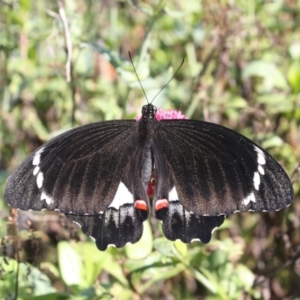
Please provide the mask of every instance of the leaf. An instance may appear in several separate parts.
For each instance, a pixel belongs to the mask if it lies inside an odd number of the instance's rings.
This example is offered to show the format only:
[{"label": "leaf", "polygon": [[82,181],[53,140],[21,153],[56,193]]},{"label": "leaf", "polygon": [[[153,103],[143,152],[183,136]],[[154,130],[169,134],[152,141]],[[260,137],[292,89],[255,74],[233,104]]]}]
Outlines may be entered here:
[{"label": "leaf", "polygon": [[177,263],[179,264],[176,264],[170,268],[156,268],[156,274],[152,275],[150,280],[141,287],[139,291],[141,293],[143,293],[151,287],[155,282],[168,279],[173,277],[177,275],[185,270],[185,265],[181,263]]},{"label": "leaf", "polygon": [[154,248],[162,254],[169,257],[174,257],[174,245],[172,241],[165,239],[167,238],[162,237],[154,240]]},{"label": "leaf", "polygon": [[289,51],[290,54],[293,59],[295,60],[300,58],[300,42],[298,41],[296,42],[295,42],[290,46]]},{"label": "leaf", "polygon": [[101,270],[105,270],[114,277],[122,284],[126,286],[129,285],[120,265],[109,251],[104,252],[100,252],[93,243],[79,243],[72,245],[69,243],[64,241],[59,243],[58,247],[59,253],[59,263],[62,277],[66,284],[70,286],[75,285],[81,288],[86,288],[95,283],[96,279],[101,271]]},{"label": "leaf", "polygon": [[217,293],[215,292],[217,291],[215,278],[211,275],[209,271],[204,269],[203,272],[206,273],[206,276],[200,272],[202,270],[199,271],[194,268],[189,268],[196,280],[197,280],[210,291],[213,293]]},{"label": "leaf", "polygon": [[284,142],[283,141],[279,136],[273,135],[271,136],[265,140],[264,141],[261,146],[265,149],[269,149],[271,148],[278,147],[278,148],[283,146]]},{"label": "leaf", "polygon": [[87,288],[94,284],[103,268],[102,262],[112,255],[110,253],[106,253],[100,252],[97,248],[94,243],[84,242],[86,243],[77,243],[74,248],[79,255],[81,259],[81,264],[83,265],[82,270],[82,287]]},{"label": "leaf", "polygon": [[58,258],[61,276],[65,283],[70,286],[73,285],[81,285],[82,279],[82,268],[81,259],[77,252],[74,249],[69,243],[65,241],[61,241],[58,245]]},{"label": "leaf", "polygon": [[70,295],[65,293],[52,293],[48,294],[39,296],[31,296],[27,298],[25,296],[25,299],[32,300],[66,300],[70,299]]},{"label": "leaf", "polygon": [[249,63],[243,71],[242,76],[243,77],[261,77],[263,80],[263,84],[261,88],[262,93],[263,92],[268,92],[275,88],[279,88],[284,90],[288,90],[288,85],[284,76],[277,66],[274,63],[266,61],[260,60],[256,60],[258,61],[253,61]]},{"label": "leaf", "polygon": [[151,253],[153,246],[153,238],[151,228],[149,221],[147,221],[143,223],[143,234],[139,242],[138,242],[134,244],[130,244],[125,247],[125,251],[126,255],[129,259],[134,259],[138,260],[146,257]]},{"label": "leaf", "polygon": [[300,58],[294,61],[293,61],[288,71],[288,79],[291,86],[295,94],[300,92]]},{"label": "leaf", "polygon": [[267,94],[256,97],[256,99],[257,103],[264,104],[266,107],[266,112],[271,115],[283,112],[290,112],[294,110],[293,102],[289,96],[288,96],[284,93],[274,93],[270,94]]},{"label": "leaf", "polygon": [[188,251],[187,244],[184,243],[179,240],[176,240],[174,243],[175,248],[182,257],[186,257],[188,253]]},{"label": "leaf", "polygon": [[[19,263],[18,262],[13,259],[6,257],[0,257],[1,274],[0,287],[0,295],[4,298],[12,297],[14,295],[16,280],[18,280],[19,290],[19,298],[25,298],[31,296],[35,296],[42,295],[55,292],[56,290],[53,288],[49,278],[38,269],[31,265],[23,263]],[[17,269],[18,263],[19,265],[19,274],[17,279]]]},{"label": "leaf", "polygon": [[127,260],[124,265],[126,269],[130,271],[130,272],[134,272],[139,270],[142,269],[150,268],[154,265],[163,265],[162,260],[162,256],[160,253],[156,252],[152,252],[149,256],[142,260]]},{"label": "leaf", "polygon": [[125,276],[121,266],[119,262],[108,252],[107,251],[101,253],[102,258],[101,261],[98,262],[101,263],[101,267],[105,270],[111,275],[117,279],[123,286],[128,286],[128,282]]},{"label": "leaf", "polygon": [[239,263],[236,267],[236,269],[237,277],[240,278],[244,289],[247,291],[249,291],[253,285],[255,279],[255,275],[253,274],[249,268],[244,265],[240,264]]}]

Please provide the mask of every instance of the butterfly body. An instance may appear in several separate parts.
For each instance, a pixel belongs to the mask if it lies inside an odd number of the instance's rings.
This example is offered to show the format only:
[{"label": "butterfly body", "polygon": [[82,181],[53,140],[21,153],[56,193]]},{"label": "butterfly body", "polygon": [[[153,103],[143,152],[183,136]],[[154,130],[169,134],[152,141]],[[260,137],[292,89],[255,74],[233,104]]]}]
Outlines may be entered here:
[{"label": "butterfly body", "polygon": [[[278,163],[268,154],[251,141],[236,132],[215,124],[193,120],[156,120],[156,109],[151,103],[143,107],[141,120],[136,121],[124,120],[100,122],[79,127],[69,131],[53,139],[38,149],[23,162],[9,179],[5,193],[5,200],[13,207],[25,210],[57,210],[65,214],[67,218],[81,225],[84,232],[95,238],[98,249],[103,250],[110,244],[121,247],[130,242],[137,242],[142,235],[143,223],[151,213],[163,222],[163,230],[167,238],[172,240],[179,239],[187,243],[197,239],[206,243],[210,240],[213,229],[223,223],[225,216],[238,211],[274,211],[282,209],[293,201],[293,191],[289,178]],[[148,199],[147,190],[154,166],[156,175],[154,196],[152,202]]]}]

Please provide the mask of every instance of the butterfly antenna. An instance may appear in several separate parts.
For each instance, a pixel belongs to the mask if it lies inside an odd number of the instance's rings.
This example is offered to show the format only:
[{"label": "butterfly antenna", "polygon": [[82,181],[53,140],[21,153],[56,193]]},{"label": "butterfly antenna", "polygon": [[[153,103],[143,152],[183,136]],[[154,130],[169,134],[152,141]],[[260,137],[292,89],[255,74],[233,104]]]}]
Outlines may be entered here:
[{"label": "butterfly antenna", "polygon": [[[155,96],[152,100],[151,103],[151,105],[156,98],[162,91],[170,82],[177,74],[181,68],[184,62],[184,57],[180,65],[176,71],[173,75],[168,81]],[[146,99],[149,104],[149,101],[147,97],[146,93],[142,85],[135,68],[133,62],[130,51],[128,52],[130,59],[132,65],[137,78],[142,89]]]},{"label": "butterfly antenna", "polygon": [[178,73],[182,66],[184,62],[184,58],[183,58],[181,63],[179,67],[178,67],[176,71],[173,75],[168,81],[155,96],[152,100],[151,103],[152,105],[152,103],[156,98],[163,90],[170,82],[176,75]]},{"label": "butterfly antenna", "polygon": [[135,67],[133,63],[132,57],[130,51],[128,52],[130,59],[131,63],[136,76],[141,87],[147,101],[148,104],[149,102],[149,101],[147,97],[146,93],[142,85],[138,75],[136,71]]}]

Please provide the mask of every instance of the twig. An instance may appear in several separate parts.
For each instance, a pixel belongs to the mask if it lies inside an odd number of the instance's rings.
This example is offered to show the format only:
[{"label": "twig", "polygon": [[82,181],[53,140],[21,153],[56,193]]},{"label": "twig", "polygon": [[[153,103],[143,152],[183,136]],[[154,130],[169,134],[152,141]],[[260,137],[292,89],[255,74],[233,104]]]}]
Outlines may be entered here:
[{"label": "twig", "polygon": [[13,244],[15,252],[15,259],[17,263],[16,278],[15,287],[15,298],[13,299],[18,299],[19,285],[19,279],[20,263],[19,244],[18,228],[17,221],[17,215],[18,213],[16,209],[12,209],[11,212],[12,221],[13,235],[14,237]]},{"label": "twig", "polygon": [[76,88],[73,78],[72,61],[73,50],[71,36],[68,23],[62,2],[58,0],[57,2],[59,10],[59,15],[62,22],[63,23],[65,40],[67,52],[66,73],[66,79],[70,84],[71,91],[72,95],[72,125],[74,125],[75,121],[75,116],[76,100],[75,102]]},{"label": "twig", "polygon": [[57,1],[58,6],[59,10],[59,15],[61,20],[63,24],[64,30],[64,34],[67,51],[66,73],[66,78],[67,82],[70,82],[71,80],[71,71],[72,53],[72,44],[70,32],[68,23],[64,9],[61,1]]}]

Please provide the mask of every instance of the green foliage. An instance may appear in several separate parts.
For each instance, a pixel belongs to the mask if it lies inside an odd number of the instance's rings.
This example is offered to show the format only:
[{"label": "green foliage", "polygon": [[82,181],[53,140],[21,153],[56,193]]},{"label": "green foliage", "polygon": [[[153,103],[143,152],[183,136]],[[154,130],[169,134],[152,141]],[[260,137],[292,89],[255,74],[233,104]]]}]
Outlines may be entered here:
[{"label": "green foliage", "polygon": [[[300,48],[298,23],[300,4],[294,1],[250,1],[192,0],[183,2],[158,0],[152,1],[47,1],[9,0],[0,3],[0,224],[2,257],[0,263],[0,294],[3,299],[14,299],[17,291],[19,299],[163,299],[172,297],[176,299],[261,299],[268,293],[275,298],[298,298],[300,274],[295,262],[299,259],[300,229],[299,199],[300,187],[299,163],[300,157]],[[53,214],[19,213],[19,218],[8,216],[10,211],[2,199],[6,178],[29,153],[54,136],[74,126],[108,119],[135,118],[146,101],[128,56],[130,50],[138,76],[148,99],[158,107],[181,109],[188,117],[218,123],[240,132],[264,147],[283,165],[292,179],[296,197],[293,205],[283,212],[271,214],[247,214],[231,216],[215,234],[211,243],[205,245],[195,242],[190,245],[168,241],[163,237],[159,226],[145,224],[142,240],[134,245],[128,245],[123,249],[110,248],[100,253],[93,244],[64,220]],[[171,82],[161,90],[179,67],[183,57],[186,61]],[[28,229],[39,230],[33,234],[28,234]]]}]

